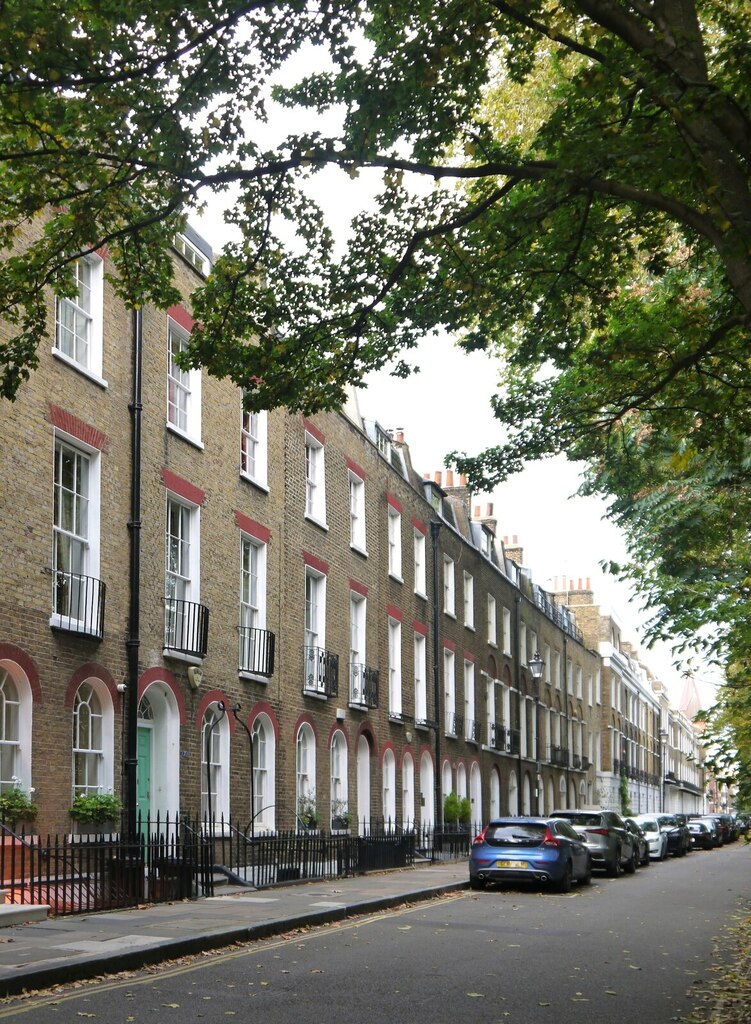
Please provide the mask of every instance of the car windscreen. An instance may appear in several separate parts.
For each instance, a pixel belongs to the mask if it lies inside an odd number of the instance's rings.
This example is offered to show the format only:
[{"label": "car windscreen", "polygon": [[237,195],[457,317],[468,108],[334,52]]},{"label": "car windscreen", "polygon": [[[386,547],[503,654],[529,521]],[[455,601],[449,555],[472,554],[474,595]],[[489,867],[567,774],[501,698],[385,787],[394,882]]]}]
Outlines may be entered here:
[{"label": "car windscreen", "polygon": [[556,816],[565,819],[578,826],[583,826],[600,827],[602,824],[602,817],[598,814],[574,813],[564,813]]},{"label": "car windscreen", "polygon": [[645,832],[654,832],[659,831],[658,825],[655,820],[640,820],[638,823]]},{"label": "car windscreen", "polygon": [[490,824],[485,835],[486,841],[495,843],[514,842],[541,842],[545,836],[548,827],[543,823],[510,823]]}]

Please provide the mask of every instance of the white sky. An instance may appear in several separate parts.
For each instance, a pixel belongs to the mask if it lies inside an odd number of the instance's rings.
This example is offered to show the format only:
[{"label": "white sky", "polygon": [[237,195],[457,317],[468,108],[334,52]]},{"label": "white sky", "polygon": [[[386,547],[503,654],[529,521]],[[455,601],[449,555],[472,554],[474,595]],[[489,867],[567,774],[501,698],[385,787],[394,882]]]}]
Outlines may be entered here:
[{"label": "white sky", "polygon": [[[598,565],[605,560],[624,560],[625,550],[620,532],[603,518],[606,506],[599,499],[572,497],[579,484],[577,468],[561,458],[532,465],[491,494],[474,497],[473,505],[493,502],[499,537],[517,537],[524,551],[524,562],[539,585],[552,591],[554,578],[591,579],[596,603],[610,608],[622,624],[624,639],[641,648],[640,625],[644,618],[625,585],[602,573]],[[445,472],[444,456],[453,449],[475,454],[501,440],[489,403],[497,373],[492,361],[482,353],[463,354],[446,338],[428,338],[409,360],[422,368],[420,373],[405,380],[390,377],[386,371],[372,375],[368,388],[360,392],[361,413],[388,428],[403,427],[415,468],[421,473]],[[347,235],[350,218],[368,203],[379,185],[376,176],[365,174],[354,183],[342,172],[331,170],[314,176],[310,192],[326,208],[341,243]],[[680,696],[682,681],[673,666],[668,645],[642,652],[644,662],[667,686],[674,703]],[[229,235],[215,204],[210,202],[205,216],[191,219],[218,252]],[[263,133],[277,138],[296,128],[294,113],[276,108]],[[711,699],[711,690],[699,680],[703,699]],[[311,129],[310,114],[305,114],[307,131]],[[332,129],[326,118],[320,127]]]}]

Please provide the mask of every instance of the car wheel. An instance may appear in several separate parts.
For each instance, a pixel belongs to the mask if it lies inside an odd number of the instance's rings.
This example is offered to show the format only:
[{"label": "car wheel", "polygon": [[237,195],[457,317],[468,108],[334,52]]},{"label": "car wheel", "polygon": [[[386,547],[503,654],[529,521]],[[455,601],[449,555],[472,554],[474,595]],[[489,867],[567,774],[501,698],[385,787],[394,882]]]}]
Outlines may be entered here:
[{"label": "car wheel", "polygon": [[619,847],[615,852],[614,860],[606,866],[606,872],[609,877],[618,877],[621,873],[622,868],[621,861],[621,850]]},{"label": "car wheel", "polygon": [[579,881],[580,886],[587,886],[591,885],[592,877],[592,868],[591,859],[588,859],[585,873]]},{"label": "car wheel", "polygon": [[485,882],[486,881],[471,877],[469,880],[470,889],[477,891],[481,891],[485,889]]},{"label": "car wheel", "polygon": [[624,866],[625,873],[630,874],[635,874],[638,864],[638,851],[634,849],[632,852],[631,856]]},{"label": "car wheel", "polygon": [[557,892],[565,894],[571,891],[573,875],[573,871],[571,862],[568,862],[566,866],[565,872],[562,878],[557,885]]},{"label": "car wheel", "polygon": [[641,861],[642,866],[650,866],[651,860],[648,847],[644,857],[645,858]]},{"label": "car wheel", "polygon": [[667,842],[665,842],[662,847],[660,858],[661,861],[665,861],[668,857],[668,853]]}]

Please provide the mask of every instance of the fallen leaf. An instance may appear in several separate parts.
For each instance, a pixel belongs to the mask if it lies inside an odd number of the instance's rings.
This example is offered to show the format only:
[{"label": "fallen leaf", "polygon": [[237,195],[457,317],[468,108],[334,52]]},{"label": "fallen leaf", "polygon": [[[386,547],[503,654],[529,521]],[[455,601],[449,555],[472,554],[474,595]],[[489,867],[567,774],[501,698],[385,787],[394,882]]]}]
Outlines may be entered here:
[{"label": "fallen leaf", "polygon": [[473,992],[469,992],[465,994],[469,997],[476,998],[484,998],[484,994]]},{"label": "fallen leaf", "polygon": [[398,930],[405,931],[411,930],[412,925],[406,925],[404,926],[400,926],[399,925]]},{"label": "fallen leaf", "polygon": [[544,1001],[539,1001],[538,1004],[539,1006],[544,1007],[550,1006],[550,1002]]},{"label": "fallen leaf", "polygon": [[166,1004],[160,1004],[164,1007],[171,1008],[179,1008],[180,1004],[174,1003],[164,1003]]}]

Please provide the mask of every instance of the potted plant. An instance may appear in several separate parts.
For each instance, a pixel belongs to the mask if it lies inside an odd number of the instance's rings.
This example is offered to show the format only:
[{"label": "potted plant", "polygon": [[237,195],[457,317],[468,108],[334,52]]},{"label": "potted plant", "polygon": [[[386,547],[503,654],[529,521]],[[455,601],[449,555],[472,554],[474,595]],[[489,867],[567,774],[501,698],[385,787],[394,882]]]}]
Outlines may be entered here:
[{"label": "potted plant", "polygon": [[319,815],[316,807],[315,800],[311,797],[307,796],[299,798],[297,813],[298,820],[305,829],[314,829],[318,827],[319,823]]},{"label": "potted plant", "polygon": [[331,826],[332,830],[345,830],[349,829],[352,821],[352,815],[345,801],[335,801],[332,803],[331,816]]},{"label": "potted plant", "polygon": [[19,786],[14,785],[0,794],[0,819],[3,823],[8,822],[14,830],[18,822],[31,822],[35,819],[38,812],[38,808],[29,795]]},{"label": "potted plant", "polygon": [[120,815],[122,807],[120,799],[114,793],[89,793],[76,795],[69,810],[70,815],[77,824],[82,832],[110,832],[116,830],[116,823]]}]

